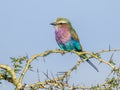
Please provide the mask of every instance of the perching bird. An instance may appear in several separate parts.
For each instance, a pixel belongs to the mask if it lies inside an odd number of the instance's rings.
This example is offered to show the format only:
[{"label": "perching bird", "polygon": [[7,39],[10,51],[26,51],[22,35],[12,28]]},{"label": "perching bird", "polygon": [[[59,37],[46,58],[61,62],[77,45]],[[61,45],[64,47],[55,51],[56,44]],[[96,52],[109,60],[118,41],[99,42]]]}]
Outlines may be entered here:
[{"label": "perching bird", "polygon": [[[65,18],[57,18],[55,22],[51,23],[51,25],[55,26],[55,37],[58,44],[61,49],[64,50],[69,51],[74,50],[80,52],[84,51],[82,49],[82,48],[81,44],[80,44],[78,36],[71,24],[69,20]],[[86,61],[98,72],[98,69],[97,68],[91,61],[87,60]],[[80,56],[80,58],[84,59],[88,57],[84,54],[85,55]]]}]

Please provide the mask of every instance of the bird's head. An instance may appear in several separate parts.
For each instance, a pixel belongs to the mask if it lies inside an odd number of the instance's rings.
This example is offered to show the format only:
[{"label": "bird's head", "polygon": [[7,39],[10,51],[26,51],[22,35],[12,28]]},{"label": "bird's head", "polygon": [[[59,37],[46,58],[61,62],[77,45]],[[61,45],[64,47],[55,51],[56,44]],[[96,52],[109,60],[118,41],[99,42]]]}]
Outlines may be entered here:
[{"label": "bird's head", "polygon": [[66,18],[57,18],[55,22],[51,23],[50,24],[54,26],[55,26],[56,29],[61,28],[70,28],[71,26],[71,25],[70,21]]}]

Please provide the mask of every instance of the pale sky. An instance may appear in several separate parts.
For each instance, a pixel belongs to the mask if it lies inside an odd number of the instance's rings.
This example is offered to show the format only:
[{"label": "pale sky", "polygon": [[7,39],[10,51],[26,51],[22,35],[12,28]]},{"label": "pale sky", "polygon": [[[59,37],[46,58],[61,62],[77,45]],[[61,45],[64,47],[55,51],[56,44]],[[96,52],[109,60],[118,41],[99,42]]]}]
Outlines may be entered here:
[{"label": "pale sky", "polygon": [[[96,52],[104,49],[108,49],[110,43],[111,48],[120,48],[120,44],[119,40],[120,36],[120,0],[64,0],[1,0],[0,3],[0,59],[0,63],[5,64],[11,65],[10,61],[10,57],[17,57],[27,55],[30,57],[35,54],[42,53],[47,50],[58,49],[59,49],[54,37],[54,28],[48,24],[52,22],[58,17],[63,17],[68,18],[71,22],[76,31],[77,32],[84,50],[91,52]],[[48,70],[51,74],[51,71],[55,75],[59,72],[66,71],[70,69],[77,61],[78,57],[76,55],[72,54],[67,54],[62,56],[58,54],[52,54],[45,58],[46,62],[44,64],[43,58],[40,58],[32,63],[32,64],[34,68],[34,72],[28,72],[25,78],[23,83],[30,83],[37,82],[37,69],[39,69],[41,74],[41,79],[45,78],[43,72],[46,72]],[[107,66],[103,64],[98,64],[100,63],[96,60],[92,60],[92,61],[98,68],[100,72],[96,72],[88,63],[84,63],[79,66],[78,70],[73,72],[70,81],[71,84],[88,85],[96,85],[97,83],[101,83],[105,80],[111,69]],[[11,84],[5,81],[2,82],[4,83],[0,85],[0,90],[13,90],[14,88]],[[116,53],[114,56],[115,61],[119,63],[120,57],[120,53]],[[109,54],[104,54],[103,57],[105,60],[109,60],[111,53]]]}]

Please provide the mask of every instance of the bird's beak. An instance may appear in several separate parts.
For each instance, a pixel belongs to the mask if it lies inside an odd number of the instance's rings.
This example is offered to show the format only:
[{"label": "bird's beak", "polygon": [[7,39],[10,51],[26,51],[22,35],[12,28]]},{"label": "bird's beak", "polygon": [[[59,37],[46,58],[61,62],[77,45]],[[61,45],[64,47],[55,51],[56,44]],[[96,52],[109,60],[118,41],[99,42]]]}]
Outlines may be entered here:
[{"label": "bird's beak", "polygon": [[55,26],[57,24],[54,22],[49,24]]}]

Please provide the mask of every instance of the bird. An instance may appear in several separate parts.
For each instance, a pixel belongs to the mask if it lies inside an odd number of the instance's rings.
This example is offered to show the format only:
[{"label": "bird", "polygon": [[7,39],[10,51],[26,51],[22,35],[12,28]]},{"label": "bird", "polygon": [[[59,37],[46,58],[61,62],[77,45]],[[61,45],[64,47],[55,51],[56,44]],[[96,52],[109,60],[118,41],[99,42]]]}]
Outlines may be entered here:
[{"label": "bird", "polygon": [[[79,39],[77,34],[71,23],[67,18],[60,17],[56,19],[55,22],[50,23],[50,25],[53,25],[55,29],[55,38],[57,43],[61,50],[70,51],[74,50],[75,51],[79,52],[83,52],[82,46]],[[86,60],[98,73],[99,71],[95,65],[88,59],[89,60]],[[83,59],[87,58],[86,54],[84,54],[79,57]]]}]

